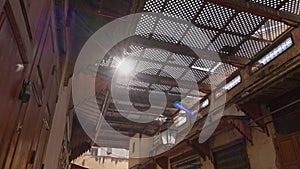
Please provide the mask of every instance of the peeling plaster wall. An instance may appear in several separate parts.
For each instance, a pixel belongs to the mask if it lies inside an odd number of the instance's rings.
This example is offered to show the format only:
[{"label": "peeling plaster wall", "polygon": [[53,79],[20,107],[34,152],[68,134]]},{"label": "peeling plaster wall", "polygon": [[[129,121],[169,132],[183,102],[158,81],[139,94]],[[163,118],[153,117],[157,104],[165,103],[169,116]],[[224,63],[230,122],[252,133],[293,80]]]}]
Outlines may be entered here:
[{"label": "peeling plaster wall", "polygon": [[75,159],[73,163],[79,165],[79,166],[83,166],[82,163],[84,160],[84,167],[86,167],[92,169],[128,169],[128,160],[122,159],[124,160],[108,157],[99,157],[98,159],[89,155],[86,154],[81,156],[76,159]]},{"label": "peeling plaster wall", "polygon": [[[145,156],[145,153],[150,151],[152,147],[152,144],[153,140],[146,140],[140,141],[139,137],[141,136],[138,134],[136,134],[132,139],[131,137],[129,148],[129,168],[133,167],[136,165],[145,163],[149,158],[135,158],[133,157]],[[147,138],[150,136],[142,135],[141,138]],[[135,150],[133,153],[133,143],[135,143]]]},{"label": "peeling plaster wall", "polygon": [[250,143],[247,144],[247,151],[251,169],[278,169],[276,166],[276,153],[272,138],[271,136],[269,137],[264,133],[262,133],[256,130],[252,130],[253,140],[253,145]]}]

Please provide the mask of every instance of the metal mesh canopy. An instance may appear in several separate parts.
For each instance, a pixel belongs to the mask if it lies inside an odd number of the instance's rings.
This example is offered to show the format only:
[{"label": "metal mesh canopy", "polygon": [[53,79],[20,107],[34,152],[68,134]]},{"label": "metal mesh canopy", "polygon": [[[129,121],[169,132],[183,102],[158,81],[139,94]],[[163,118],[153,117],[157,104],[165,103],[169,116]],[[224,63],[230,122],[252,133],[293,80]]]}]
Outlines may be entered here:
[{"label": "metal mesh canopy", "polygon": [[[183,22],[179,22],[166,18],[158,18],[154,16],[143,14],[136,27],[136,35],[141,36],[147,39],[165,43],[174,44],[209,51],[216,52],[221,56],[231,56],[248,59],[247,63],[256,58],[259,52],[271,45],[278,37],[287,31],[291,27],[284,23],[243,11],[238,10],[216,4],[209,1],[196,1],[186,2],[178,0],[147,0],[144,5],[143,11],[148,12],[161,13],[166,16],[184,20],[192,23],[194,26],[190,27]],[[155,69],[149,69],[142,73],[162,78],[162,77],[171,78],[179,78],[182,80],[189,80],[187,73],[186,67],[190,67],[198,83],[210,84],[212,79],[208,79],[209,70],[215,67],[218,63],[211,58],[208,53],[206,59],[193,57],[179,53],[176,53],[162,49],[150,48],[144,47],[142,45],[129,45],[122,56],[135,56],[138,61],[135,67],[137,72],[140,68],[149,67],[155,67]],[[252,0],[252,2],[267,6],[275,9],[287,11],[295,14],[299,14],[299,1],[269,0]],[[225,74],[227,78],[238,69],[235,63],[220,63],[214,71]],[[115,67],[120,60],[119,55],[112,58],[102,65],[107,67],[107,62],[111,62],[109,66]],[[178,72],[178,77],[172,77],[163,70],[167,69]],[[219,84],[220,80],[218,82],[212,84]],[[172,86],[163,89],[171,88]],[[150,89],[151,83],[148,87]]]},{"label": "metal mesh canopy", "polygon": [[[255,14],[248,11],[244,11],[240,9],[234,9],[227,6],[222,6],[221,3],[213,3],[217,0],[201,0],[193,1],[171,0],[146,0],[141,11],[148,12],[161,13],[167,17],[159,18],[154,15],[147,14],[143,14],[136,26],[135,35],[144,41],[148,41],[159,44],[152,48],[140,42],[129,43],[122,47],[122,52],[117,55],[110,55],[104,62],[98,63],[102,68],[116,68],[121,63],[123,58],[131,57],[136,61],[132,65],[135,71],[140,72],[138,77],[133,80],[128,84],[119,86],[125,88],[138,92],[142,92],[152,90],[160,90],[166,92],[170,97],[177,96],[180,92],[186,96],[191,95],[195,95],[194,89],[189,88],[189,84],[191,79],[189,72],[193,74],[198,85],[203,98],[210,93],[211,88],[214,88],[252,61],[260,59],[260,52],[267,49],[275,43],[278,38],[292,29],[292,26],[282,21],[275,20],[269,17]],[[249,2],[277,10],[287,12],[298,15],[300,14],[300,0],[250,0]],[[191,52],[186,52],[186,48],[198,49],[204,51],[205,55],[200,58],[195,57]],[[211,73],[218,73],[225,75],[224,79],[214,77],[208,78]],[[175,79],[183,82],[186,84],[185,88],[180,89],[176,83]],[[217,53],[221,59],[217,61],[212,53]],[[167,71],[176,72],[176,77],[171,76]],[[180,19],[191,23],[192,27],[180,21]],[[168,19],[169,16],[176,19]],[[139,71],[146,68],[144,72]],[[174,108],[172,105],[167,108]]]}]

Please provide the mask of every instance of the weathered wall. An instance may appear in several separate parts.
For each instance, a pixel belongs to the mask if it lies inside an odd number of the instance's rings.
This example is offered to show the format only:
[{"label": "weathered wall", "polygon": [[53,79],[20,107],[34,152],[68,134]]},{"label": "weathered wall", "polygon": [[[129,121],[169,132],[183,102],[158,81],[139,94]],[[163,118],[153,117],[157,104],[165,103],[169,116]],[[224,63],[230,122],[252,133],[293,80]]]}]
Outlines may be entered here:
[{"label": "weathered wall", "polygon": [[[149,143],[146,140],[140,141],[139,137],[141,136],[138,134],[137,134],[132,138],[131,139],[129,145],[129,168],[130,168],[134,166],[140,164],[142,164],[148,160],[148,158],[134,158],[136,157],[145,156],[145,152],[149,152],[152,147],[153,142]],[[142,134],[142,138],[145,138],[149,136],[143,135]],[[133,145],[135,142],[135,146],[134,150],[135,150],[133,153]],[[151,139],[147,140],[150,141],[150,140]]]},{"label": "weathered wall", "polygon": [[235,129],[234,129],[221,133],[213,138],[210,143],[210,148],[215,149],[229,144],[235,141],[242,139],[244,137]]},{"label": "weathered wall", "polygon": [[102,157],[96,160],[94,157],[88,155],[84,155],[82,156],[81,156],[76,159],[75,159],[73,163],[78,165],[83,166],[82,163],[83,159],[84,161],[84,167],[90,168],[93,169],[128,169],[128,160],[119,160],[114,158],[108,157],[104,158],[104,161]]},{"label": "weathered wall", "polygon": [[247,151],[251,169],[277,169],[276,164],[276,153],[272,138],[273,137],[269,137],[264,133],[262,133],[256,130],[252,130],[253,140],[253,144],[252,146],[249,142],[247,145]]}]

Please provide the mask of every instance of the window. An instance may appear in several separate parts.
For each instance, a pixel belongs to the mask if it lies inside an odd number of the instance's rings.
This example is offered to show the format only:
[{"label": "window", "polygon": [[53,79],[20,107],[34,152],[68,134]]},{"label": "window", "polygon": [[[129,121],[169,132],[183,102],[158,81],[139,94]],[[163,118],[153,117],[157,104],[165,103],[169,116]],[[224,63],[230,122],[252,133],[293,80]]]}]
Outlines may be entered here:
[{"label": "window", "polygon": [[271,61],[284,52],[293,45],[293,42],[291,37],[287,39],[278,46],[275,48],[270,52],[258,61],[260,64],[265,65]]},{"label": "window", "polygon": [[260,59],[252,66],[251,71],[254,72],[258,70],[262,67],[270,62],[283,53],[293,45],[293,42],[292,37],[290,37],[284,41],[279,45]]},{"label": "window", "polygon": [[180,110],[178,114],[174,119],[176,126],[177,127],[179,127],[186,123],[187,120],[186,113],[184,110]]},{"label": "window", "polygon": [[225,85],[224,88],[226,90],[230,90],[240,83],[241,81],[241,76],[239,75]]},{"label": "window", "polygon": [[208,106],[209,104],[209,100],[207,99],[203,101],[201,105],[201,108],[204,108]]},{"label": "window", "polygon": [[132,148],[132,153],[136,152],[135,151],[135,143],[134,141]]},{"label": "window", "polygon": [[239,75],[237,76],[233,79],[227,83],[226,82],[225,86],[219,89],[215,92],[215,98],[219,98],[221,96],[227,92],[225,91],[228,91],[235,87],[236,86],[240,83],[241,83],[241,76]]},{"label": "window", "polygon": [[112,153],[112,148],[108,147],[107,150],[107,155],[111,155]]},{"label": "window", "polygon": [[98,156],[98,148],[94,147],[96,148],[92,147],[94,148],[91,148],[91,155],[94,156]]}]

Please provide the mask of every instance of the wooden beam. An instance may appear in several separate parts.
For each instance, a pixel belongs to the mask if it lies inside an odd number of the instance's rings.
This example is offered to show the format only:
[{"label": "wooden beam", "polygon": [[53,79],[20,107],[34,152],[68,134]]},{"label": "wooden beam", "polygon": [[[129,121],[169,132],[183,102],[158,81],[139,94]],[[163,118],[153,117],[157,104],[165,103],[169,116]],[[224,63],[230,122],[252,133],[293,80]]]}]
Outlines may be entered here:
[{"label": "wooden beam", "polygon": [[[142,129],[132,128],[128,129],[130,128],[119,128],[119,130],[117,131],[122,132],[130,131],[130,130],[135,133],[141,133],[142,131]],[[110,127],[102,126],[101,130],[110,130],[111,129],[111,125]]]},{"label": "wooden beam", "polygon": [[[147,74],[139,74],[135,77],[139,80],[143,82],[157,84],[162,85],[166,85],[172,87],[178,87],[178,83],[180,83],[182,87],[189,89],[195,88],[195,84],[193,82],[182,80],[176,80],[172,78],[165,77],[161,77]],[[98,72],[98,74],[96,78],[96,91],[99,91],[104,90],[102,86],[106,87],[110,86],[110,78],[109,80],[105,77],[108,76],[112,76],[115,69],[111,68],[109,68],[101,67]],[[200,97],[204,96],[201,94],[209,94],[211,91],[211,85],[200,83],[198,85],[198,89],[195,89],[199,91],[199,97]],[[173,95],[167,94],[167,98],[171,100],[175,100],[180,98],[180,95],[176,96],[177,95]],[[135,86],[135,88],[140,89],[142,89],[148,91],[148,87],[141,87]],[[135,92],[135,93],[139,95],[143,93],[136,91]],[[99,95],[99,96],[96,97],[100,99],[103,97]],[[166,93],[177,93],[171,91]],[[100,82],[101,82],[106,85],[100,85]],[[102,80],[102,76],[105,79],[107,80]],[[130,89],[133,93],[134,89]],[[123,97],[120,98],[121,102]],[[134,103],[133,99],[132,101],[131,99],[132,103]],[[85,73],[89,73],[87,72],[85,71]],[[126,90],[130,90],[128,89],[126,89]],[[143,96],[145,95],[140,95]]]},{"label": "wooden beam", "polygon": [[[147,48],[155,48],[164,50],[169,51],[169,52],[183,55],[198,59],[199,58],[216,61],[221,61],[225,63],[232,64],[238,67],[242,67],[251,61],[249,59],[235,56],[228,56],[228,55],[206,50],[193,49],[187,46],[176,44],[169,43],[152,39],[148,39],[144,37],[136,35],[126,39],[126,44],[137,45]],[[197,51],[197,55],[195,52],[193,51]]]},{"label": "wooden beam", "polygon": [[199,154],[192,150],[185,152],[178,155],[179,156],[173,157],[174,158],[170,159],[170,163],[173,165],[175,165],[179,163],[181,163],[189,159],[199,157]]},{"label": "wooden beam", "polygon": [[156,163],[163,169],[169,169],[169,161],[168,157],[161,157],[156,159]]},{"label": "wooden beam", "polygon": [[296,27],[300,24],[300,17],[297,15],[284,11],[283,11],[266,6],[261,4],[243,0],[206,0],[209,2],[217,4],[226,7],[234,9],[239,11],[243,11],[257,15],[261,16],[278,21],[283,22],[291,26]]},{"label": "wooden beam", "polygon": [[[142,81],[144,82],[148,82],[158,84],[170,86],[174,87],[178,87],[178,83],[179,83],[183,86],[182,87],[190,89],[194,86],[194,83],[192,82],[180,80],[176,80],[172,78],[164,77],[159,77],[147,74],[142,74],[144,75],[137,75],[137,78]],[[199,91],[200,91],[204,93],[210,93],[211,88],[210,87],[212,86],[205,84],[199,84],[198,87]]]},{"label": "wooden beam", "polygon": [[[178,83],[179,83],[184,87],[189,89],[193,87],[194,85],[194,83],[189,81],[181,80],[176,80],[172,78],[166,77],[159,77],[154,75],[146,74],[137,74],[136,78],[141,81],[151,83],[165,85],[173,87],[178,87]],[[114,68],[100,67],[98,71],[98,73],[96,83],[97,85],[97,82],[103,82],[102,77],[105,79],[107,79],[107,75],[108,76],[112,77],[115,70]],[[200,92],[206,93],[210,93],[211,89],[211,86],[206,84],[198,84],[198,88]],[[104,86],[108,86],[111,84],[109,83],[108,83]],[[98,86],[101,87],[101,85]]]},{"label": "wooden beam", "polygon": [[199,145],[195,145],[195,143],[190,141],[191,140],[186,140],[187,144],[192,148],[194,149],[192,150],[199,154],[202,158],[205,158],[206,154],[205,156],[204,152],[202,152],[202,151],[199,147]]},{"label": "wooden beam", "polygon": [[96,145],[103,147],[107,147],[120,148],[129,149],[129,142],[130,141],[126,142],[122,140],[123,141],[108,140],[100,139],[94,144],[98,144]]}]

